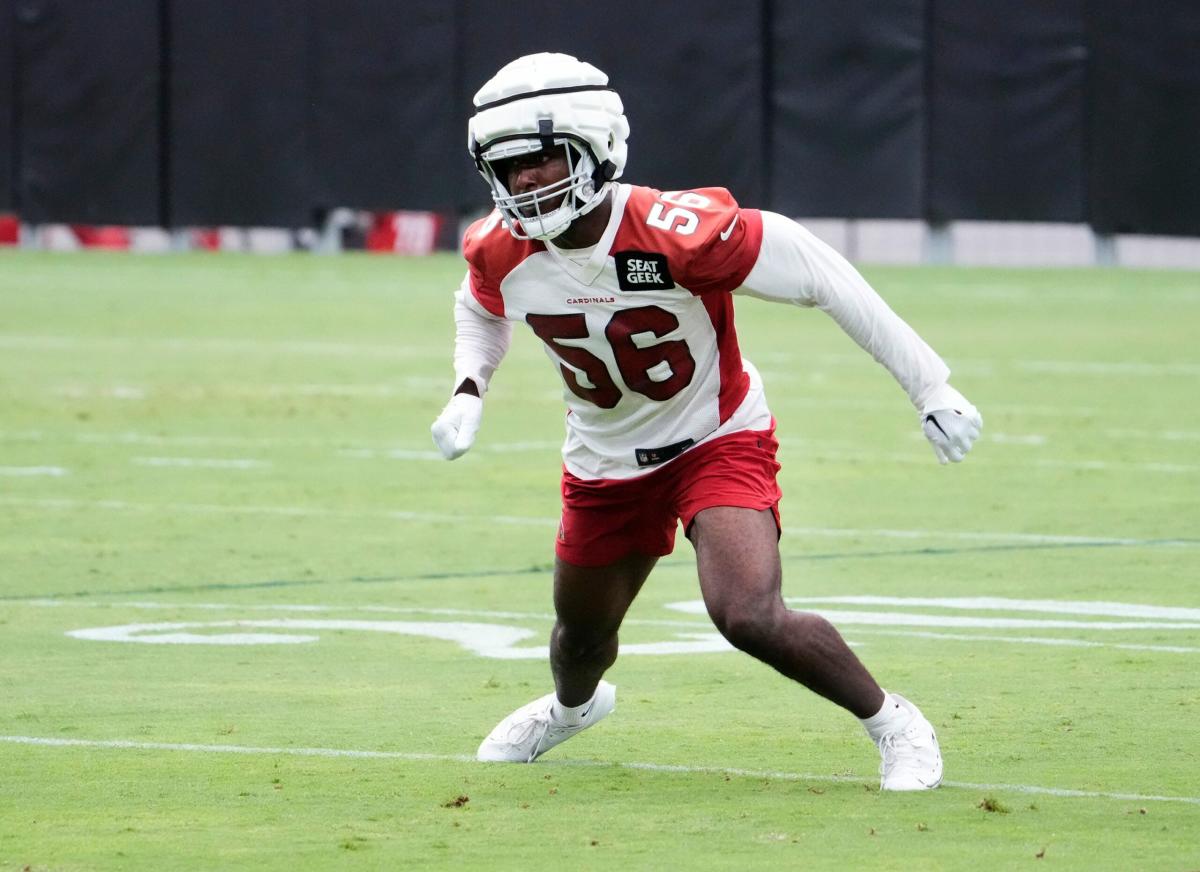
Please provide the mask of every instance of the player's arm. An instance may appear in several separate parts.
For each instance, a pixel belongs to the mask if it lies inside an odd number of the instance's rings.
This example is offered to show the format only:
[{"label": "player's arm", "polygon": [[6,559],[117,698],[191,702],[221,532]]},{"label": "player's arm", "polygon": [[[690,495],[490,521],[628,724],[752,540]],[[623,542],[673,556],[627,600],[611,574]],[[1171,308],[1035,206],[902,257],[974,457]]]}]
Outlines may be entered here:
[{"label": "player's arm", "polygon": [[830,315],[848,335],[889,371],[906,392],[921,416],[922,427],[941,463],[961,461],[982,429],[982,418],[972,404],[948,383],[949,369],[938,355],[895,313],[844,258],[797,223],[775,213],[764,212],[762,241],[758,259],[737,293],[804,306],[815,306]]},{"label": "player's arm", "polygon": [[508,349],[511,339],[512,327],[509,321],[491,315],[475,301],[469,289],[469,274],[456,294],[454,311],[456,330],[454,355],[455,389],[451,399],[431,428],[433,440],[446,459],[453,460],[465,453],[472,445],[481,422],[483,398],[493,375]]}]

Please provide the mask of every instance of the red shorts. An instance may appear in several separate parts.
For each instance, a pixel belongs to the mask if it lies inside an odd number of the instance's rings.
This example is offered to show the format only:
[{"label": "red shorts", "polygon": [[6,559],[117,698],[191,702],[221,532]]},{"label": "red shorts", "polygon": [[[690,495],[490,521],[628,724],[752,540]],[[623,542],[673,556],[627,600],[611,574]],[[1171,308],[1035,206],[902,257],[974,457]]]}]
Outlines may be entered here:
[{"label": "red shorts", "polygon": [[773,425],[768,431],[738,431],[692,448],[662,468],[630,480],[581,480],[564,470],[562,481],[563,512],[556,545],[557,557],[574,565],[588,567],[607,565],[633,553],[660,557],[672,553],[678,521],[687,530],[696,514],[707,508],[726,506],[757,510],[772,509],[778,527],[780,520],[778,504],[782,496],[775,476],[780,468],[776,458],[778,447]]}]

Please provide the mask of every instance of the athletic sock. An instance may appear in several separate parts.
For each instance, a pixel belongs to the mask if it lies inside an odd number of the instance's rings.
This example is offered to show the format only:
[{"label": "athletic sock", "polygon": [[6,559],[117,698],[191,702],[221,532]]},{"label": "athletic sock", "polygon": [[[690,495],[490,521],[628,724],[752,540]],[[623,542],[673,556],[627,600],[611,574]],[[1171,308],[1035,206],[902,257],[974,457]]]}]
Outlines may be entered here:
[{"label": "athletic sock", "polygon": [[565,726],[579,726],[583,724],[585,716],[591,709],[594,699],[594,694],[591,699],[578,706],[571,707],[563,705],[556,696],[551,708],[551,717],[558,723]]},{"label": "athletic sock", "polygon": [[873,741],[878,743],[882,736],[894,730],[894,723],[906,712],[892,696],[885,691],[884,702],[879,712],[869,718],[859,720]]}]

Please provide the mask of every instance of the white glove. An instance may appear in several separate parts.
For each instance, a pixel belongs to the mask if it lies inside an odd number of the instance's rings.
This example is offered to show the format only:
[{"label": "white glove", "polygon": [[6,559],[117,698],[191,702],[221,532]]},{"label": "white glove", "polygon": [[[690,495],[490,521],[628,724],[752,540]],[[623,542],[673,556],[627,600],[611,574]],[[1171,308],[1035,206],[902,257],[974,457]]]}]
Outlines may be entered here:
[{"label": "white glove", "polygon": [[465,453],[472,445],[480,426],[482,414],[482,398],[466,393],[458,393],[453,396],[431,427],[433,440],[443,455],[448,460],[456,459]]},{"label": "white glove", "polygon": [[981,415],[975,407],[955,389],[946,384],[936,390],[924,404],[921,416],[923,430],[941,464],[962,461],[974,442],[980,435],[983,423]]}]

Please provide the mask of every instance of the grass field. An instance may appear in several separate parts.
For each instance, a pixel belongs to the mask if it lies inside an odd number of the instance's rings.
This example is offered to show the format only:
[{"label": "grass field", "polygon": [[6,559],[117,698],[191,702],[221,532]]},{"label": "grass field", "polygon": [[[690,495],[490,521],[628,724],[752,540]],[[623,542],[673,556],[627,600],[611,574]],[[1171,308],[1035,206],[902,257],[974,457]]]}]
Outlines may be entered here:
[{"label": "grass field", "polygon": [[700,599],[688,543],[660,563],[623,630],[616,714],[531,767],[472,763],[478,740],[508,711],[551,688],[544,656],[562,424],[558,382],[533,336],[521,332],[492,389],[477,449],[453,465],[436,460],[427,430],[449,391],[450,293],[462,270],[457,259],[62,256],[5,253],[0,268],[0,869],[1020,869],[1200,870],[1200,456],[1200,276],[1177,272],[868,269],[868,278],[952,365],[954,381],[984,412],[985,436],[964,465],[938,467],[901,390],[822,315],[744,299],[737,304],[743,352],[762,369],[782,439],[785,596],[831,615],[884,685],[917,700],[940,731],[948,783],[927,795],[880,795],[876,753],[853,719],[740,654],[721,650],[705,617],[681,605]]}]

